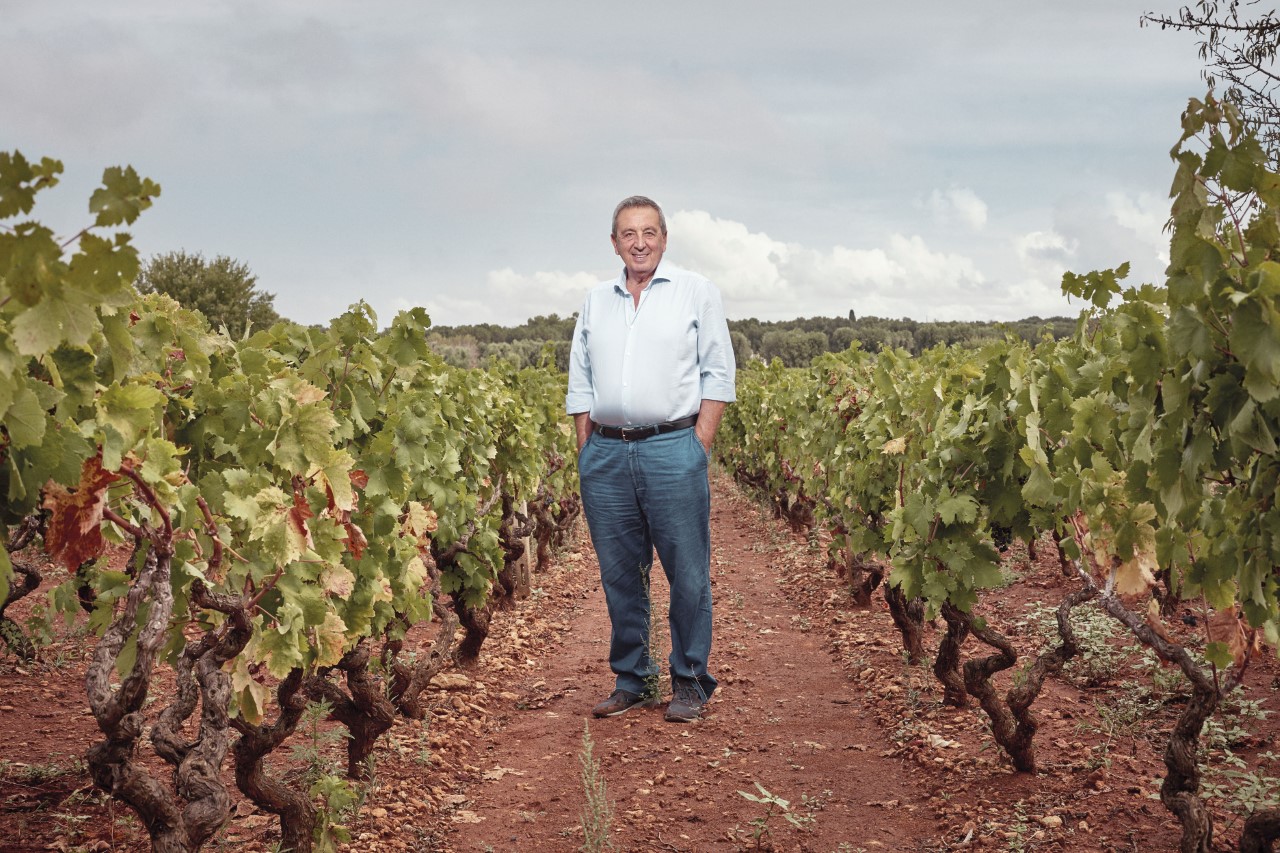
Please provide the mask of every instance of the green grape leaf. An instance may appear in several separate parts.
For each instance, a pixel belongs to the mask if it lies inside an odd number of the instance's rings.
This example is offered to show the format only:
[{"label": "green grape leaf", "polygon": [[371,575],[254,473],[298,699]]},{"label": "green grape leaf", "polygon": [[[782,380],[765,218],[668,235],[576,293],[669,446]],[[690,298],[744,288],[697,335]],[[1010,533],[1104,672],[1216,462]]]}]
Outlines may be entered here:
[{"label": "green grape leaf", "polygon": [[[9,409],[3,413],[3,422],[9,433],[9,437],[13,447],[18,449],[40,445],[45,434],[47,426],[47,415],[33,389],[25,385],[18,388]],[[28,378],[27,383],[36,381]]]},{"label": "green grape leaf", "polygon": [[13,339],[20,354],[27,356],[38,356],[52,351],[64,343],[73,346],[87,345],[92,335],[100,325],[91,301],[84,298],[84,294],[57,286],[45,291],[42,303],[17,314],[12,323]]},{"label": "green grape leaf", "polygon": [[133,168],[110,167],[103,171],[103,185],[92,194],[89,204],[89,212],[96,215],[95,224],[101,227],[110,227],[134,222],[142,211],[151,206],[154,197],[160,195],[160,186],[147,179],[140,178]]},{"label": "green grape leaf", "polygon": [[1274,398],[1277,394],[1276,385],[1280,383],[1280,315],[1269,302],[1265,305],[1256,300],[1249,300],[1240,304],[1233,313],[1230,343],[1232,351],[1246,367],[1246,389],[1254,399],[1263,402]]},{"label": "green grape leaf", "polygon": [[30,163],[20,152],[0,152],[0,220],[27,213],[33,209],[36,193],[59,182],[56,176],[63,171],[63,163],[44,157],[38,165]]},{"label": "green grape leaf", "polygon": [[1023,498],[1030,504],[1034,506],[1048,507],[1053,505],[1055,493],[1054,481],[1047,468],[1043,465],[1035,465],[1030,470],[1021,491]]}]

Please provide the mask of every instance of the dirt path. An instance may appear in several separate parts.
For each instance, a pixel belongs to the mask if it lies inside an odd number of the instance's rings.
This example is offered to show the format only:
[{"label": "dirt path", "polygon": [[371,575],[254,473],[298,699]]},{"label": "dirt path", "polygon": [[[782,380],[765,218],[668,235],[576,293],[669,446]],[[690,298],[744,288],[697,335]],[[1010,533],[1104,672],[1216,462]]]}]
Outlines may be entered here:
[{"label": "dirt path", "polygon": [[[726,481],[715,477],[712,520],[715,635],[712,670],[722,684],[700,721],[688,726],[664,722],[661,707],[603,720],[590,719],[589,708],[610,692],[614,681],[607,664],[609,625],[598,579],[565,617],[560,641],[530,652],[539,665],[502,688],[520,699],[478,751],[484,775],[465,791],[468,803],[447,842],[452,850],[578,850],[583,840],[579,826],[585,798],[579,770],[586,723],[614,807],[613,840],[619,849],[687,851],[753,849],[768,807],[744,799],[739,790],[761,796],[757,784],[786,801],[804,829],[794,827],[778,809],[765,822],[775,850],[915,850],[917,841],[936,834],[933,819],[921,800],[923,780],[912,779],[917,767],[882,755],[882,736],[863,705],[861,688],[849,679],[790,594],[777,547],[768,547],[775,528]],[[660,571],[654,571],[654,601],[664,601],[667,593]],[[594,558],[584,541],[583,573],[594,570]]]},{"label": "dirt path", "polygon": [[[1093,661],[1070,677],[1054,678],[1036,701],[1038,775],[1015,773],[992,740],[989,721],[974,702],[961,709],[944,706],[938,684],[927,666],[907,666],[880,592],[869,607],[857,607],[820,552],[773,520],[717,472],[713,484],[713,565],[716,635],[711,666],[722,686],[697,724],[667,724],[660,708],[594,721],[588,710],[613,687],[607,664],[608,625],[593,552],[586,541],[557,555],[556,563],[534,577],[534,595],[497,614],[477,664],[439,674],[425,697],[427,720],[398,719],[377,748],[375,781],[362,791],[358,814],[339,816],[352,837],[340,850],[364,853],[458,853],[580,850],[585,796],[580,776],[584,726],[588,724],[613,810],[611,841],[623,851],[775,850],[820,853],[946,853],[1024,850],[1084,853],[1178,849],[1178,824],[1153,796],[1164,774],[1162,753],[1186,695],[1102,617],[1082,613],[1076,630],[1094,638]],[[58,850],[123,853],[149,849],[145,829],[132,811],[95,790],[82,762],[86,748],[101,738],[83,700],[84,665],[94,645],[82,619],[58,632],[37,663],[23,664],[0,654],[0,853]],[[1204,779],[1221,785],[1225,750],[1249,760],[1262,792],[1275,789],[1272,753],[1280,741],[1280,664],[1270,652],[1251,665],[1248,691],[1203,739],[1214,758]],[[1028,618],[1051,611],[1073,589],[1048,548],[1034,561],[1020,544],[1005,559],[1010,584],[986,593],[976,612],[1010,632],[1024,663],[1045,644]],[[265,853],[278,848],[278,822],[233,791],[233,815],[206,850]],[[337,773],[345,761],[340,725],[300,729],[272,763],[292,776],[317,766]],[[1219,832],[1214,850],[1231,848],[1251,789],[1243,788],[1238,807],[1220,793],[1210,800]],[[788,803],[796,828],[780,810],[740,797],[739,790],[761,797],[757,784]],[[409,644],[425,654],[438,625],[416,627]],[[164,783],[169,773],[144,745],[142,755]],[[9,614],[24,621],[38,596],[30,596]],[[1186,618],[1173,626],[1194,643],[1196,630]],[[656,602],[667,597],[660,571],[654,573]],[[937,631],[926,625],[926,649],[937,648]],[[971,641],[965,657],[989,653]],[[1016,672],[1001,675],[1000,690],[1008,689]],[[157,698],[172,683],[159,675]],[[49,588],[66,576],[50,569]],[[229,762],[223,780],[233,790]]]}]

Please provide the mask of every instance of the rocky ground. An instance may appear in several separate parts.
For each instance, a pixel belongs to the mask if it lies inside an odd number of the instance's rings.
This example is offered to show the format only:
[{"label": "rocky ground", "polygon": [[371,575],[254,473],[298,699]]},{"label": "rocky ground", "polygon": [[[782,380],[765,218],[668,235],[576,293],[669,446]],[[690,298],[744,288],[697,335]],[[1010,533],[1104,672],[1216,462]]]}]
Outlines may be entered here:
[{"label": "rocky ground", "polygon": [[[590,545],[583,533],[534,584],[533,596],[498,616],[477,665],[437,676],[426,722],[399,720],[378,749],[375,777],[349,827],[353,839],[344,849],[363,851],[571,851],[599,836],[584,837],[584,810],[609,811],[607,840],[618,850],[950,851],[955,850],[1175,850],[1177,823],[1154,796],[1163,772],[1160,754],[1183,700],[1176,675],[1155,665],[1103,615],[1080,615],[1090,655],[1050,682],[1035,706],[1043,724],[1036,738],[1039,774],[1016,774],[996,747],[981,709],[943,707],[940,688],[927,667],[908,666],[879,592],[868,607],[856,607],[817,543],[788,531],[718,474],[713,476],[713,579],[716,631],[713,671],[722,684],[700,722],[664,723],[660,707],[595,721],[588,710],[613,687],[607,664],[608,624]],[[0,850],[146,850],[146,837],[133,813],[96,793],[79,758],[97,735],[80,680],[93,640],[81,624],[60,632],[33,665],[0,658]],[[1206,789],[1216,814],[1219,849],[1230,849],[1243,814],[1276,795],[1277,668],[1273,649],[1249,671],[1248,691],[1206,734]],[[1006,567],[1010,585],[986,595],[978,609],[1026,655],[1044,648],[1046,615],[1072,588],[1051,559],[1029,563],[1024,547],[1014,546]],[[210,850],[269,851],[277,840],[275,820],[243,801]],[[300,735],[292,764],[339,763],[342,746],[327,723]],[[589,740],[591,761],[605,794],[589,798],[582,779]],[[667,594],[659,571],[654,571],[655,602]],[[986,654],[970,640],[965,653]],[[1179,623],[1191,641],[1196,627]]]}]

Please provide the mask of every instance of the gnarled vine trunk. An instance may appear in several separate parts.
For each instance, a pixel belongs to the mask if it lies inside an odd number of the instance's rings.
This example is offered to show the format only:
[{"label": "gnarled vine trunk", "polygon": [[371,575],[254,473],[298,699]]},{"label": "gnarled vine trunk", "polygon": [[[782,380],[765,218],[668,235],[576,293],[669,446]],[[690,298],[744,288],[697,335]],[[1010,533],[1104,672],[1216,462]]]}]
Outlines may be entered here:
[{"label": "gnarled vine trunk", "polygon": [[1057,625],[1062,642],[1054,648],[1039,655],[1020,681],[1001,700],[991,682],[992,675],[1014,666],[1018,657],[1007,639],[986,625],[975,626],[971,617],[950,605],[944,605],[944,618],[964,620],[975,637],[996,649],[996,654],[964,663],[964,681],[967,692],[976,698],[990,720],[994,738],[1010,758],[1016,770],[1031,773],[1036,771],[1034,739],[1039,724],[1030,708],[1040,692],[1047,677],[1060,671],[1067,660],[1076,655],[1077,645],[1069,617],[1072,608],[1096,595],[1096,591],[1085,587],[1064,599],[1057,611]]},{"label": "gnarled vine trunk", "polygon": [[330,716],[347,727],[348,778],[366,782],[370,777],[367,759],[372,753],[377,739],[394,724],[395,707],[383,692],[380,682],[375,679],[369,669],[370,652],[367,639],[362,639],[333,669],[345,673],[347,693],[327,678],[331,669],[327,668],[304,680],[304,691],[314,701],[325,700],[331,707]]},{"label": "gnarled vine trunk", "polygon": [[[33,661],[36,657],[36,647],[18,624],[5,614],[8,607],[38,589],[43,578],[35,566],[11,559],[10,563],[15,574],[21,576],[21,583],[10,585],[4,600],[0,602],[0,636],[10,650],[22,661]],[[6,551],[12,555],[26,548],[43,529],[45,513],[37,512],[30,514],[23,519],[18,528],[5,544]]]},{"label": "gnarled vine trunk", "polygon": [[908,656],[908,663],[914,665],[922,663],[926,658],[923,644],[924,608],[923,600],[917,597],[908,602],[900,586],[891,584],[884,587],[884,595],[892,618],[903,639],[904,648]]},{"label": "gnarled vine trunk", "polygon": [[[1213,818],[1199,795],[1200,773],[1196,758],[1198,739],[1204,723],[1217,707],[1220,697],[1219,689],[1183,647],[1162,637],[1138,615],[1131,612],[1112,594],[1100,594],[1100,601],[1105,610],[1128,627],[1139,639],[1153,649],[1160,658],[1179,667],[1192,686],[1192,695],[1176,724],[1164,754],[1164,762],[1168,772],[1161,785],[1160,798],[1165,807],[1179,819],[1183,832],[1179,848],[1182,853],[1209,853],[1213,847]],[[1079,572],[1088,582],[1093,583],[1084,572]]]},{"label": "gnarled vine trunk", "polygon": [[528,516],[516,509],[513,496],[505,495],[503,499],[503,518],[499,532],[499,539],[504,557],[504,564],[498,575],[493,597],[498,606],[505,608],[513,605],[514,601],[528,597],[531,585],[527,563],[524,559],[526,548],[526,538],[533,533],[533,525]]},{"label": "gnarled vine trunk", "polygon": [[[90,747],[85,758],[95,785],[132,807],[147,828],[154,850],[167,853],[197,849],[186,826],[184,815],[173,795],[137,759],[137,744],[144,726],[143,707],[157,655],[164,642],[173,605],[170,575],[172,551],[164,539],[149,546],[142,570],[128,594],[120,615],[110,626],[96,647],[85,680],[90,707],[106,739]],[[144,600],[149,604],[146,621],[137,634],[135,664],[115,691],[110,684],[120,654],[136,626],[138,613]]]},{"label": "gnarled vine trunk", "polygon": [[[193,586],[192,601],[195,605],[221,611],[229,617],[222,627],[187,646],[179,660],[176,675],[176,698],[160,715],[152,731],[152,741],[157,753],[173,766],[177,791],[187,802],[182,817],[193,849],[198,849],[222,826],[230,815],[231,798],[221,778],[222,765],[230,746],[231,732],[228,714],[231,692],[230,676],[223,670],[224,664],[241,653],[249,641],[252,631],[244,607],[228,596],[212,596],[198,580]],[[196,739],[188,743],[182,736],[182,726],[195,710],[198,701],[201,708],[201,721]]]},{"label": "gnarled vine trunk", "polygon": [[403,662],[399,657],[403,647],[403,640],[389,640],[384,647],[382,660],[392,674],[388,692],[389,698],[399,712],[410,719],[421,720],[427,713],[421,701],[421,695],[431,680],[450,661],[455,633],[459,623],[456,615],[437,601],[433,602],[433,612],[440,621],[441,626],[429,651],[411,664]]},{"label": "gnarled vine trunk", "polygon": [[957,618],[958,610],[944,606],[942,614],[948,627],[940,642],[933,669],[935,675],[943,687],[944,693],[943,704],[959,708],[966,707],[968,703],[966,687],[960,669],[960,650],[969,633],[969,623],[967,619]]},{"label": "gnarled vine trunk", "polygon": [[318,812],[309,795],[266,773],[265,758],[295,732],[306,706],[306,700],[302,693],[302,671],[295,669],[278,686],[276,699],[281,711],[277,721],[269,725],[251,725],[240,718],[232,719],[232,725],[242,735],[233,747],[236,783],[242,793],[262,809],[280,817],[282,847],[295,853],[310,853],[313,847],[313,833],[317,822]]},{"label": "gnarled vine trunk", "polygon": [[1247,819],[1243,828],[1239,846],[1240,853],[1273,853],[1273,842],[1280,840],[1280,809],[1270,809],[1257,812]]}]

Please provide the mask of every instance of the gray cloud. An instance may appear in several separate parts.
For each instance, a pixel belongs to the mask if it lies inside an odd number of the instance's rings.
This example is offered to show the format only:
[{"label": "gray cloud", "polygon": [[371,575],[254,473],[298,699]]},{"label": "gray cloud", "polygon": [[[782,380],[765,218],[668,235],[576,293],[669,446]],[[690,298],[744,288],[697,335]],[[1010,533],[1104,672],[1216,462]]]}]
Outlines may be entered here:
[{"label": "gray cloud", "polygon": [[1162,199],[1172,171],[1167,156],[1185,99],[1202,92],[1194,48],[1185,38],[1136,27],[1143,7],[1107,0],[1060,6],[925,2],[910,7],[818,2],[783,7],[773,2],[654,3],[638,21],[612,8],[560,1],[493,8],[382,0],[360,7],[336,0],[260,4],[222,0],[191,6],[151,0],[0,2],[0,98],[6,106],[0,146],[67,160],[67,180],[44,210],[67,232],[84,224],[84,203],[102,167],[128,161],[164,185],[164,196],[133,230],[145,253],[179,248],[236,256],[250,265],[286,316],[321,323],[355,300],[365,298],[386,318],[398,307],[424,303],[439,323],[516,322],[533,314],[576,310],[584,283],[613,273],[616,261],[607,244],[607,214],[619,197],[643,191],[681,214],[671,256],[721,279],[732,316],[781,317],[825,312],[977,317],[1071,310],[1056,292],[1062,270],[1131,261],[1149,278],[1160,274]]}]

